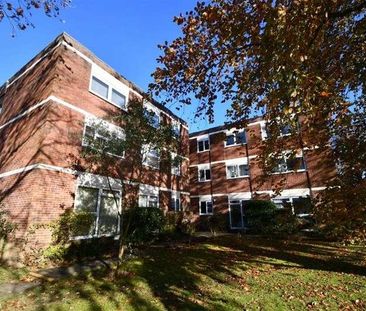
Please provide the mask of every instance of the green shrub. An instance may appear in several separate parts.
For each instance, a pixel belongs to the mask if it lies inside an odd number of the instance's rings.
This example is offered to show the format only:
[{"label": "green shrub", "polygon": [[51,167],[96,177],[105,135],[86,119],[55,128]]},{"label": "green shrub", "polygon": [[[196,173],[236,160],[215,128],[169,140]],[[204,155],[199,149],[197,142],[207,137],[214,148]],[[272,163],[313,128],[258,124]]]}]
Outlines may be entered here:
[{"label": "green shrub", "polygon": [[0,240],[4,240],[6,241],[9,237],[10,234],[16,229],[16,225],[9,221],[7,217],[7,213],[4,209],[4,207],[1,203],[0,205]]},{"label": "green shrub", "polygon": [[228,223],[227,219],[227,215],[223,214],[212,214],[214,215],[210,215],[202,217],[201,216],[200,224],[200,228],[203,230],[209,230],[212,234],[216,234],[218,232],[226,231]]},{"label": "green shrub", "polygon": [[135,207],[128,209],[124,212],[123,218],[124,226],[124,233],[126,237],[126,241],[133,244],[140,244],[153,241],[164,229],[165,221],[164,215],[162,210],[158,208]]},{"label": "green shrub", "polygon": [[250,200],[245,203],[245,213],[247,220],[247,222],[250,232],[256,233],[267,234],[293,234],[299,230],[299,222],[296,216],[292,212],[291,208],[278,209],[275,204],[271,201],[267,200]]},{"label": "green shrub", "polygon": [[70,238],[77,236],[84,235],[89,235],[89,234],[94,222],[94,218],[90,213],[82,211],[73,211],[72,209],[68,209],[51,225],[52,231],[53,244],[55,245],[59,244],[60,245],[69,243]]},{"label": "green shrub", "polygon": [[245,213],[247,220],[247,224],[251,232],[258,233],[268,233],[272,232],[276,224],[275,221],[275,216],[277,208],[275,204],[271,201],[261,200],[250,200],[245,202]]}]

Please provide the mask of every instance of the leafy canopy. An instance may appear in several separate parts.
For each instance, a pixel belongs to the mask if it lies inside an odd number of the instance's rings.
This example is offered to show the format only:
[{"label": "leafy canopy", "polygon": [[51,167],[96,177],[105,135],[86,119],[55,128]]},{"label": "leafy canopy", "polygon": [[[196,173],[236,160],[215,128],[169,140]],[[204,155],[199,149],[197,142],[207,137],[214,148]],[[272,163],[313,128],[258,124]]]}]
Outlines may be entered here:
[{"label": "leafy canopy", "polygon": [[18,1],[0,0],[0,22],[7,19],[11,26],[13,31],[13,37],[16,29],[24,30],[30,27],[35,27],[31,20],[33,10],[38,9],[42,10],[47,16],[51,17],[55,17],[59,16],[60,10],[68,6],[71,2],[71,0],[26,0]]}]

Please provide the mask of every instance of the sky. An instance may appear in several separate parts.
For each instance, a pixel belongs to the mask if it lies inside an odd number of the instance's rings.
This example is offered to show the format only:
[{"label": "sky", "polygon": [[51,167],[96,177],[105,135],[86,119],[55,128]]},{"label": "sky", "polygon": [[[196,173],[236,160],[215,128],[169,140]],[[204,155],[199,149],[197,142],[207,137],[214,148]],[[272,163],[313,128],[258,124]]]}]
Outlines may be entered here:
[{"label": "sky", "polygon": [[[34,12],[31,19],[35,26],[24,31],[17,30],[12,38],[12,28],[5,18],[0,24],[0,36],[1,40],[0,53],[0,85],[7,80],[57,36],[62,32],[68,33],[88,48],[118,72],[145,90],[152,80],[151,75],[157,65],[156,59],[160,53],[157,45],[166,41],[170,41],[180,35],[180,28],[173,21],[173,17],[194,8],[196,0],[140,0],[136,1],[118,0],[73,0],[70,7],[62,11],[60,18],[50,18],[38,11]],[[225,122],[225,106],[217,107],[215,111],[215,124],[209,124],[207,120],[193,120],[195,107],[185,107],[179,111],[173,106],[168,108],[188,122],[191,132],[222,124]]]}]

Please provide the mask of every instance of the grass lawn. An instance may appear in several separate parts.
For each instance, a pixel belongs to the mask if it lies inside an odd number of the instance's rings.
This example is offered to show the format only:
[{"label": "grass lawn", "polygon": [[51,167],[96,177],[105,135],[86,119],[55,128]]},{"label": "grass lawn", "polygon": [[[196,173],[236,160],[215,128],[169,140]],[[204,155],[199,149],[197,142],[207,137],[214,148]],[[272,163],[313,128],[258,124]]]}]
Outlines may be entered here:
[{"label": "grass lawn", "polygon": [[[293,242],[250,237],[225,236],[213,239],[207,239],[187,245],[178,243],[173,246],[156,245],[140,251],[139,255],[125,263],[119,280],[114,280],[108,273],[100,271],[92,275],[77,279],[66,279],[52,283],[46,283],[22,295],[0,298],[0,310],[7,310],[236,310],[325,310],[366,310],[366,250],[361,247],[341,247],[331,243],[303,241]],[[0,286],[4,279],[17,279],[20,275],[0,267]]]}]

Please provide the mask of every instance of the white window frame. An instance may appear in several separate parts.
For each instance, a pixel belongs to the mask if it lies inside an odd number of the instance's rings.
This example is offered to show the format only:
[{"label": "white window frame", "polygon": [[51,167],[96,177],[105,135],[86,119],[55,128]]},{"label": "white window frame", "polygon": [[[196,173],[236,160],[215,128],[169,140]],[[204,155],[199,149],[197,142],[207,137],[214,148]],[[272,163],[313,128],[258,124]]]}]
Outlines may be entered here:
[{"label": "white window frame", "polygon": [[[213,215],[214,213],[214,208],[212,199],[200,199],[199,202],[199,207],[198,205],[199,210],[199,214],[200,216]],[[201,204],[204,203],[205,203],[206,207],[206,212],[204,213],[202,213],[201,208]],[[211,205],[212,212],[208,212],[208,208],[207,204],[210,203]]]},{"label": "white window frame", "polygon": [[[249,177],[249,168],[247,163],[226,163],[226,175],[227,179],[235,179]],[[247,167],[247,169],[248,173],[245,175],[240,175],[240,170],[239,166],[243,166],[243,165]],[[229,167],[236,167],[237,175],[237,176],[232,177],[230,174],[229,169]]]},{"label": "white window frame", "polygon": [[153,208],[154,207],[147,206],[143,206],[142,202],[143,202],[142,198],[140,197],[145,196],[147,197],[146,201],[147,203],[151,201],[151,198],[156,197],[156,201],[157,205],[156,208],[159,208],[160,206],[159,188],[154,186],[148,185],[140,184],[139,189],[139,194],[138,198],[139,202],[139,207]]},{"label": "white window frame", "polygon": [[[160,151],[156,148],[147,144],[146,144],[142,146],[142,163],[144,166],[149,167],[153,169],[158,170],[160,169]],[[149,162],[148,159],[149,157],[153,157],[157,159],[158,165],[156,166],[154,166],[148,163]],[[156,155],[152,152],[155,151],[158,153],[158,156],[154,156]]]},{"label": "white window frame", "polygon": [[181,172],[182,170],[181,166],[181,162],[180,160],[178,166],[173,164],[175,162],[177,157],[181,158],[180,156],[175,153],[171,153],[172,164],[171,165],[171,174],[175,176],[181,176]]},{"label": "white window frame", "polygon": [[173,120],[172,123],[173,136],[175,139],[179,139],[181,136],[181,124],[177,121]]},{"label": "white window frame", "polygon": [[[197,153],[200,153],[205,152],[210,150],[210,141],[209,136],[204,137],[199,139],[197,139]],[[201,152],[199,149],[199,143],[202,142],[203,144],[203,149]],[[205,145],[206,140],[208,143],[208,149],[206,149],[206,143]]]},{"label": "white window frame", "polygon": [[153,124],[150,125],[155,128],[159,128],[161,123],[161,114],[160,110],[149,102],[145,101],[144,100],[143,107],[147,112],[154,113],[158,118],[158,124],[156,126]]},{"label": "white window frame", "polygon": [[[201,182],[208,182],[212,180],[212,173],[210,165],[206,165],[208,164],[204,165],[198,165],[198,181]],[[207,175],[206,171],[210,171],[210,179],[206,179]],[[204,177],[202,180],[201,177],[201,171],[204,171]]]},{"label": "white window frame", "polygon": [[[125,133],[124,129],[115,125],[104,120],[93,117],[85,117],[83,132],[82,142],[82,146],[85,147],[96,149],[87,142],[86,135],[87,127],[91,127],[94,131],[94,135],[93,139],[95,140],[99,138],[102,138],[108,142],[114,138],[104,136],[103,133],[98,133],[98,129],[108,132],[112,137],[114,133],[120,140],[125,140]],[[106,154],[121,158],[125,158],[125,150],[122,155],[115,154],[111,152],[106,152]]]},{"label": "white window frame", "polygon": [[[247,144],[247,138],[245,129],[235,130],[237,129],[231,129],[231,130],[226,132],[226,135],[224,143],[225,148],[228,148],[238,146],[242,146],[246,144]],[[245,138],[245,142],[243,143],[238,143],[237,140],[237,135],[243,133],[244,133]],[[227,137],[230,136],[234,136],[234,144],[227,145]]]},{"label": "white window frame", "polygon": [[[93,64],[92,67],[89,85],[89,92],[102,99],[106,101],[116,107],[127,112],[128,108],[129,87],[114,77],[96,64]],[[107,98],[101,95],[92,90],[92,83],[93,77],[99,80],[108,86],[108,93]],[[112,95],[113,89],[120,94],[125,97],[125,105],[122,107],[114,102],[112,100]]]},{"label": "white window frame", "polygon": [[[99,237],[111,237],[113,236],[118,237],[120,233],[120,214],[122,210],[122,184],[116,179],[104,176],[97,175],[85,173],[79,176],[76,185],[75,191],[74,208],[73,206],[74,211],[78,211],[77,203],[79,199],[79,193],[78,191],[79,187],[86,188],[94,189],[98,190],[97,206],[96,217],[96,225],[94,234],[88,235],[75,236],[70,238],[71,240],[88,239]],[[108,234],[99,234],[99,223],[100,213],[101,199],[104,191],[112,191],[118,193],[119,202],[118,207],[118,213],[117,232]]]},{"label": "white window frame", "polygon": [[[181,203],[181,199],[180,192],[174,191],[171,192],[170,210],[176,212],[184,211],[183,210]],[[172,207],[172,203],[174,200],[174,210]],[[179,205],[177,209],[177,200]]]},{"label": "white window frame", "polygon": [[287,161],[290,157],[289,152],[284,152],[281,157],[278,158],[282,160],[283,160],[287,170],[281,171],[276,172],[278,171],[271,172],[272,175],[281,174],[304,172],[306,171],[306,164],[304,156],[302,152],[298,154],[296,154],[295,159],[302,159],[303,165],[304,163],[304,167],[303,169],[293,170],[289,170],[288,167]]}]

